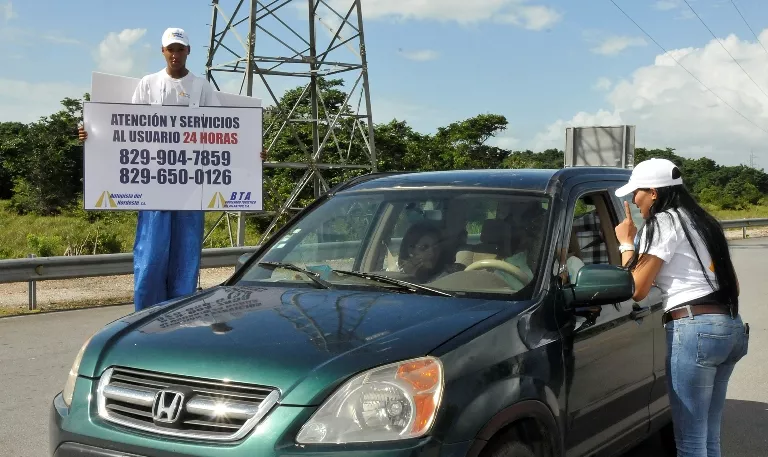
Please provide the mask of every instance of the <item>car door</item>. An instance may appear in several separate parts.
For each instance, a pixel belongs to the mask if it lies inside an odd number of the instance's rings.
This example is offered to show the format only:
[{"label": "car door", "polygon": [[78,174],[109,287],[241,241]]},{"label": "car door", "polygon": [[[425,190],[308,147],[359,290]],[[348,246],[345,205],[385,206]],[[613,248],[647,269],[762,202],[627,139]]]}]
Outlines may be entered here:
[{"label": "car door", "polygon": [[[567,456],[583,456],[612,451],[644,437],[649,425],[649,412],[648,405],[654,380],[653,367],[653,324],[647,318],[645,304],[629,300],[608,306],[579,308],[573,311],[573,325],[570,335],[566,335],[566,366],[570,379],[566,387],[568,428],[566,436]],[[562,241],[565,251],[585,264],[605,263],[619,265],[621,261],[614,229],[619,220],[615,205],[606,188],[583,185],[574,188],[569,197],[566,236]],[[570,275],[575,275],[577,268],[571,267]]]},{"label": "car door", "polygon": [[[649,315],[647,319],[653,327],[654,351],[654,361],[653,365],[654,375],[654,382],[649,401],[649,415],[654,429],[668,422],[671,415],[666,378],[666,355],[667,351],[666,332],[662,323],[662,318],[664,314],[662,292],[658,287],[652,286],[648,296],[639,304],[648,309]],[[639,231],[645,222],[639,209],[633,203],[631,194],[621,198],[615,196],[615,189],[611,189],[611,194],[617,210],[621,215],[624,210],[624,201],[629,202],[632,219]]]}]

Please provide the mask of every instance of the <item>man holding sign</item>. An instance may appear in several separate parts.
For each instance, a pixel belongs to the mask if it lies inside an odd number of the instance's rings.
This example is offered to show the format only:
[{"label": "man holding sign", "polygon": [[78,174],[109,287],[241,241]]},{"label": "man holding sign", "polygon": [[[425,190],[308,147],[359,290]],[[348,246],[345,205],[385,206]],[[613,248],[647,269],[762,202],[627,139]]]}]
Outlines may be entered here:
[{"label": "man holding sign", "polygon": [[[204,212],[195,210],[181,211],[146,211],[139,211],[134,248],[134,302],[136,311],[175,298],[193,293],[196,288],[199,274],[204,226]],[[222,106],[214,90],[206,80],[195,75],[187,69],[186,62],[191,50],[189,40],[185,30],[178,28],[168,28],[162,36],[162,52],[166,61],[166,69],[143,77],[136,88],[132,98],[132,104],[149,105],[204,106]],[[87,140],[85,128],[81,126],[79,134],[81,140]],[[266,159],[263,151],[260,158]]]}]

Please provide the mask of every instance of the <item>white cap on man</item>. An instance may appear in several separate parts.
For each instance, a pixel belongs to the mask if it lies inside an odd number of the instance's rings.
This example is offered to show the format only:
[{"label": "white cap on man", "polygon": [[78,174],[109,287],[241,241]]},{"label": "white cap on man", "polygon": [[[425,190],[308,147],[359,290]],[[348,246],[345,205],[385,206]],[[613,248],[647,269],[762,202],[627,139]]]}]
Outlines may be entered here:
[{"label": "white cap on man", "polygon": [[168,28],[164,33],[162,39],[162,46],[166,47],[174,43],[179,43],[185,46],[189,46],[189,39],[187,33],[183,29],[179,28]]},{"label": "white cap on man", "polygon": [[644,161],[635,166],[627,184],[616,190],[615,195],[621,197],[628,195],[639,189],[660,188],[684,184],[678,167],[674,163],[666,159],[654,158]]}]

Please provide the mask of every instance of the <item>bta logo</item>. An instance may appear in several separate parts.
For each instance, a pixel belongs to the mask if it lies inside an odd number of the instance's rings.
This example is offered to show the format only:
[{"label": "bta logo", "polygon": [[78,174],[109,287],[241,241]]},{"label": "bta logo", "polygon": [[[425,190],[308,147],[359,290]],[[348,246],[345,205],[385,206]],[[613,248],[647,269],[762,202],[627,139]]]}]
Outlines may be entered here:
[{"label": "bta logo", "polygon": [[250,201],[251,197],[251,192],[232,192],[229,201]]},{"label": "bta logo", "polygon": [[225,196],[220,192],[216,192],[211,199],[208,205],[208,209],[238,208],[247,208],[251,202],[251,192],[232,192],[229,199],[225,199]]},{"label": "bta logo", "polygon": [[209,203],[208,207],[209,209],[218,208],[225,208],[226,206],[226,202],[223,196],[220,192],[216,192]]}]

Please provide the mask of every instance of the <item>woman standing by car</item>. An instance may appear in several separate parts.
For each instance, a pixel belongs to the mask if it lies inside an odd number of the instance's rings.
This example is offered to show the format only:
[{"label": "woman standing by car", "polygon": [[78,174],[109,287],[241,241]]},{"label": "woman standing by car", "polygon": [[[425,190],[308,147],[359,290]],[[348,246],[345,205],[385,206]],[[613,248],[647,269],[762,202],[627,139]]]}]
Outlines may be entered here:
[{"label": "woman standing by car", "polygon": [[670,161],[663,159],[651,159],[637,164],[628,183],[616,191],[618,198],[632,194],[633,203],[640,209],[645,223],[636,244],[637,229],[631,218],[629,203],[625,201],[626,219],[616,227],[616,236],[621,244],[622,260],[632,273],[635,281],[634,300],[639,301],[645,298],[654,283],[663,291],[665,307],[663,320],[667,335],[667,380],[678,457],[720,457],[720,428],[728,381],[737,362],[747,354],[749,327],[743,323],[738,310],[739,285],[721,225],[697,203],[684,186],[680,170]]}]

